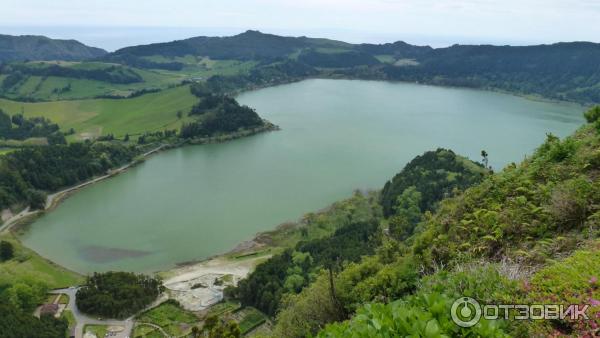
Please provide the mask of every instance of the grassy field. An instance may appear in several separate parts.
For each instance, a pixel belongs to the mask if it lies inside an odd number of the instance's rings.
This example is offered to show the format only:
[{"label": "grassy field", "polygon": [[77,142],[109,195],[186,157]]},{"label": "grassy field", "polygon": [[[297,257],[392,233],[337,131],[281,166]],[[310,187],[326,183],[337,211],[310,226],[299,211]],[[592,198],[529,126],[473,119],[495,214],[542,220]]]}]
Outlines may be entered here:
[{"label": "grassy field", "polygon": [[145,312],[138,316],[137,320],[141,322],[151,323],[162,327],[165,332],[172,336],[180,336],[189,333],[191,330],[191,325],[198,322],[198,318],[191,313],[183,309],[179,306],[171,302],[166,302],[146,312]]},{"label": "grassy field", "polygon": [[62,304],[68,304],[69,302],[69,296],[65,294],[61,294],[60,297],[59,302],[57,303]]},{"label": "grassy field", "polygon": [[0,235],[0,240],[10,241],[13,245],[15,250],[15,257],[8,261],[0,263],[0,281],[11,284],[18,282],[22,282],[26,283],[31,280],[42,281],[47,284],[49,288],[58,288],[81,284],[83,277],[65,269],[43,258],[31,250],[25,247],[10,234]]},{"label": "grassy field", "polygon": [[208,315],[212,315],[217,316],[237,310],[241,307],[240,303],[225,301],[227,302],[222,302],[211,306],[208,312]]},{"label": "grassy field", "polygon": [[7,154],[18,149],[14,148],[0,148],[0,156],[3,155]]},{"label": "grassy field", "polygon": [[148,325],[144,325],[143,324],[139,325],[136,325],[134,329],[133,334],[132,336],[138,338],[164,338],[164,336],[160,331],[155,328]]},{"label": "grassy field", "polygon": [[[124,84],[114,83],[83,78],[77,78],[50,76],[46,77],[42,76],[27,75],[24,79],[12,87],[0,92],[4,96],[10,99],[15,99],[25,97],[38,100],[51,101],[85,99],[91,99],[95,97],[108,95],[125,97],[138,90],[154,88],[165,89],[170,86],[179,84],[183,81],[195,78],[201,78],[205,79],[213,75],[233,75],[249,71],[258,63],[254,61],[220,60],[212,60],[206,57],[188,55],[184,57],[169,58],[162,56],[153,56],[144,58],[156,62],[180,62],[185,65],[181,71],[173,71],[154,69],[142,69],[108,63],[94,62],[66,62],[62,61],[36,62],[27,63],[29,67],[40,67],[44,64],[58,64],[63,67],[88,70],[97,69],[104,69],[112,66],[116,66],[131,73],[137,73],[143,81]],[[3,80],[7,75],[0,75],[0,85]]]},{"label": "grassy field", "polygon": [[[139,74],[143,81],[123,84],[100,81],[89,79],[51,76],[47,77],[30,75],[14,86],[2,92],[7,98],[26,97],[44,101],[80,99],[91,98],[102,95],[109,95],[126,96],[138,90],[152,88],[163,88],[180,83],[190,77],[184,72],[161,72],[153,70],[140,69],[119,65],[122,69]],[[113,64],[94,62],[29,62],[29,66],[34,68],[38,64],[59,64],[64,67],[89,70],[94,69],[101,69],[113,66]],[[1,75],[0,82],[7,75]],[[68,87],[68,90],[62,90]]]},{"label": "grassy field", "polygon": [[70,310],[66,310],[66,308],[62,313],[61,317],[67,320],[69,329],[75,327],[76,323],[74,316]]},{"label": "grassy field", "polygon": [[[12,115],[23,112],[26,117],[44,116],[59,124],[62,130],[67,131],[72,127],[76,132],[76,138],[94,137],[111,133],[118,137],[122,137],[126,134],[134,135],[148,131],[154,131],[166,129],[178,129],[184,121],[190,120],[187,113],[198,99],[191,94],[188,86],[182,86],[129,99],[99,99],[26,103],[0,99],[0,108]],[[183,119],[178,119],[176,111],[182,111]]]},{"label": "grassy field", "polygon": [[90,332],[95,334],[97,338],[104,338],[108,331],[107,326],[101,325],[86,325],[84,328],[84,333],[86,332]]},{"label": "grassy field", "polygon": [[207,78],[214,75],[222,75],[226,76],[239,74],[250,70],[259,63],[255,61],[221,60],[213,60],[207,57],[196,56],[188,55],[184,57],[180,57],[168,58],[164,56],[155,55],[157,56],[149,56],[143,58],[156,62],[179,62],[184,64],[182,71],[176,71],[154,70],[155,73],[168,78],[178,77],[191,78]]},{"label": "grassy field", "polygon": [[242,310],[243,312],[243,317],[239,322],[239,326],[242,334],[246,334],[253,329],[266,322],[267,316],[258,310],[251,307],[247,307]]}]

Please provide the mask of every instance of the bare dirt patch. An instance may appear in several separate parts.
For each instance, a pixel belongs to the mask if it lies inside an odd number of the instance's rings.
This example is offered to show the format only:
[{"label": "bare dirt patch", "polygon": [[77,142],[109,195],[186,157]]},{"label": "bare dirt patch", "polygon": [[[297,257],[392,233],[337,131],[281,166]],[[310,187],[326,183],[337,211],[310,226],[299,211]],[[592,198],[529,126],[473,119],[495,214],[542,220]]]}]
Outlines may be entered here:
[{"label": "bare dirt patch", "polygon": [[224,257],[219,257],[202,262],[177,268],[162,274],[165,280],[164,284],[170,297],[178,301],[186,309],[192,311],[202,311],[222,300],[224,288],[230,285],[237,285],[238,281],[246,277],[254,268],[259,263],[269,256],[262,256],[245,259],[231,260]]}]

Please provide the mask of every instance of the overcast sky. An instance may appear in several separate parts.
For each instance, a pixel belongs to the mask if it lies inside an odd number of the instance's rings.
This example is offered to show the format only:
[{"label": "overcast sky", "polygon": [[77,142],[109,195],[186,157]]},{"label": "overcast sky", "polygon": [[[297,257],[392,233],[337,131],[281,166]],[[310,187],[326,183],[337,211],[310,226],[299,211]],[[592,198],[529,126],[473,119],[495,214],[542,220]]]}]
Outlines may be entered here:
[{"label": "overcast sky", "polygon": [[[227,35],[250,29],[281,34],[317,36],[341,39],[351,42],[384,42],[402,40],[413,43],[440,46],[455,43],[526,44],[582,40],[600,42],[600,0],[352,0],[92,0],[2,0],[0,15],[0,33],[13,34],[41,34],[63,38],[77,38],[112,50],[130,42],[146,43],[156,40],[183,38],[193,35]],[[149,29],[121,30],[114,27],[148,27]],[[88,26],[88,29],[68,29],[72,26]]]}]

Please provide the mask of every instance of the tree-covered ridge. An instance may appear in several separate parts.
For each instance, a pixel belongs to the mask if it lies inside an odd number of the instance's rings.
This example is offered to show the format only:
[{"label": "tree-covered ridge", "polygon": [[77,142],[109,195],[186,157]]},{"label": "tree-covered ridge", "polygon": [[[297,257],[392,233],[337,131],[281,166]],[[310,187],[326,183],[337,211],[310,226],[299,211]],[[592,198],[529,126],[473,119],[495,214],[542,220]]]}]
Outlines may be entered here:
[{"label": "tree-covered ridge", "polygon": [[318,70],[304,63],[293,60],[283,60],[256,66],[248,72],[233,76],[226,76],[216,75],[209,78],[205,83],[205,88],[215,93],[233,93],[246,90],[264,87],[301,80],[319,74]]},{"label": "tree-covered ridge", "polygon": [[406,67],[387,66],[381,69],[383,76],[391,80],[414,81],[436,84],[501,90],[510,92],[543,96],[548,98],[586,103],[600,103],[600,72],[597,66],[597,60],[600,55],[600,44],[585,42],[573,42],[548,45],[528,46],[455,45],[451,47],[435,49],[416,59],[419,65]]},{"label": "tree-covered ridge", "polygon": [[91,47],[85,45],[75,40],[66,40],[52,39],[42,36],[23,35],[23,36],[0,35],[0,62],[5,61],[42,60],[66,60],[71,61],[89,59],[99,57],[106,54],[106,51],[99,48]]},{"label": "tree-covered ridge", "polygon": [[395,211],[399,198],[407,188],[413,187],[420,193],[419,206],[420,212],[430,211],[434,209],[436,203],[443,198],[451,195],[457,190],[462,190],[482,180],[487,171],[481,164],[469,160],[456,154],[450,150],[440,148],[435,151],[430,151],[416,157],[407,164],[401,172],[385,184],[381,193],[381,204],[386,216],[392,215]]},{"label": "tree-covered ridge", "polygon": [[95,273],[87,279],[85,285],[77,291],[76,303],[78,308],[82,311],[89,314],[103,316],[109,318],[125,318],[137,313],[144,309],[156,299],[164,289],[160,280],[144,275],[125,272],[107,272],[105,273]]},{"label": "tree-covered ridge", "polygon": [[[595,61],[600,57],[600,44],[585,42],[559,43],[548,45],[520,46],[458,45],[445,48],[432,48],[428,46],[414,46],[401,41],[384,44],[352,44],[333,40],[302,37],[286,37],[252,31],[229,37],[199,37],[165,43],[128,47],[107,55],[104,60],[145,68],[182,69],[184,65],[174,60],[190,55],[207,57],[217,60],[249,60],[258,61],[260,65],[292,60],[309,67],[319,68],[318,76],[359,78],[406,81],[499,90],[522,94],[543,96],[548,98],[586,103],[600,102],[600,72]],[[152,60],[157,56],[167,58],[162,62]],[[304,77],[315,75],[307,73]]]},{"label": "tree-covered ridge", "polygon": [[302,62],[314,67],[329,68],[345,68],[366,65],[376,65],[381,63],[372,55],[361,51],[349,51],[334,53],[323,53],[313,49],[309,49],[301,51],[298,57],[298,61]]},{"label": "tree-covered ridge", "polygon": [[237,35],[228,37],[208,37],[204,36],[169,42],[127,47],[110,54],[106,56],[111,58],[129,55],[140,57],[156,55],[170,56],[203,55],[215,59],[230,59],[251,60],[274,59],[289,55],[298,49],[313,45],[332,45],[336,47],[343,43],[332,40],[288,37],[273,35],[250,30]]},{"label": "tree-covered ridge", "polygon": [[212,88],[204,83],[195,83],[191,88],[191,92],[200,99],[199,103],[194,106],[189,113],[190,116],[201,116],[197,121],[187,123],[182,125],[179,136],[185,139],[200,137],[208,137],[220,134],[255,128],[263,126],[264,122],[259,116],[254,109],[244,105],[240,105],[235,99]]}]

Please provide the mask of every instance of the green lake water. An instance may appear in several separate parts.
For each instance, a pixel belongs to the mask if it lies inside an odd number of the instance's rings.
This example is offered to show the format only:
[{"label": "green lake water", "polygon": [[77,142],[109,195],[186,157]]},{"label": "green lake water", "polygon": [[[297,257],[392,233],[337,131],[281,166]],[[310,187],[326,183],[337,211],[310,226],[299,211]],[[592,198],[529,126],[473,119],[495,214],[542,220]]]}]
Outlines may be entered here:
[{"label": "green lake water", "polygon": [[249,92],[239,96],[239,101],[256,109],[260,115],[281,127],[281,131],[266,133],[221,144],[189,146],[161,153],[125,173],[82,190],[66,200],[56,209],[37,220],[22,237],[25,244],[51,260],[79,272],[118,270],[148,272],[166,269],[180,262],[201,259],[230,250],[239,242],[252,238],[255,233],[271,229],[284,222],[298,219],[304,213],[320,209],[337,200],[350,196],[354,189],[378,189],[416,155],[438,147],[446,147],[479,161],[482,148],[489,153],[490,163],[497,170],[509,163],[520,161],[544,141],[547,132],[563,137],[571,133],[583,123],[582,108],[577,106],[533,101],[514,96],[484,91],[436,87],[402,83],[340,80],[307,80],[302,82]]}]

